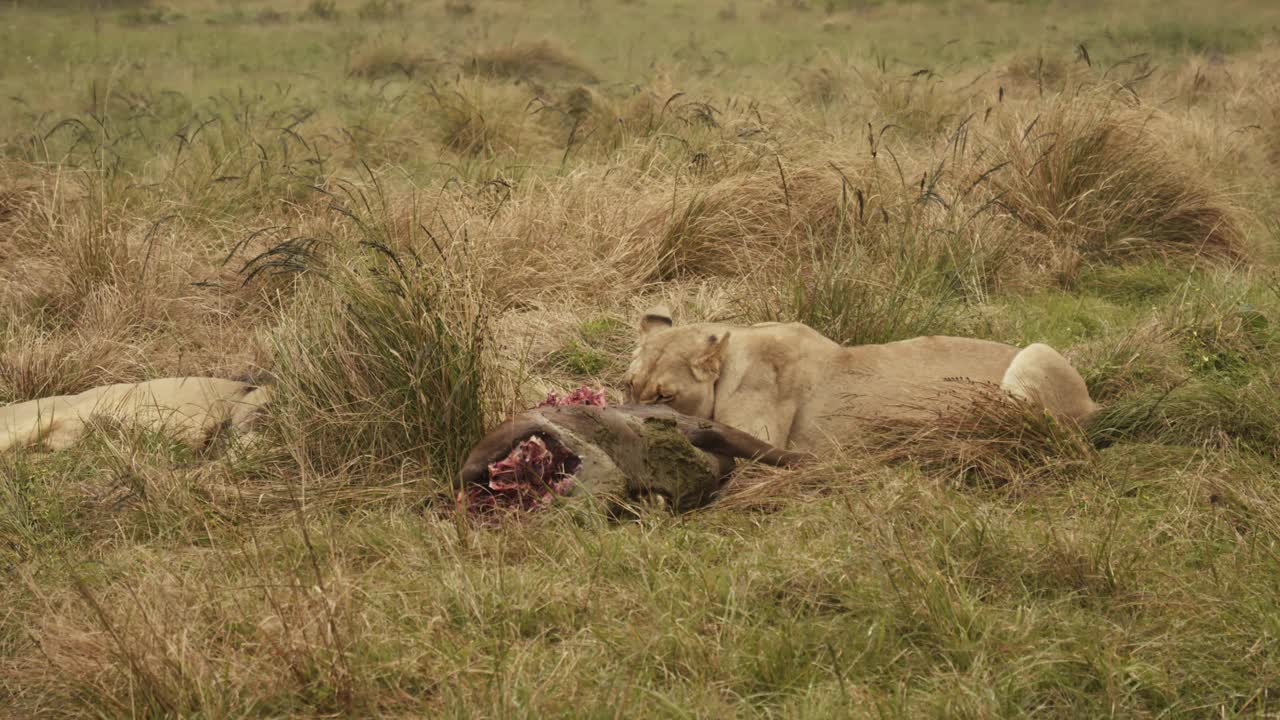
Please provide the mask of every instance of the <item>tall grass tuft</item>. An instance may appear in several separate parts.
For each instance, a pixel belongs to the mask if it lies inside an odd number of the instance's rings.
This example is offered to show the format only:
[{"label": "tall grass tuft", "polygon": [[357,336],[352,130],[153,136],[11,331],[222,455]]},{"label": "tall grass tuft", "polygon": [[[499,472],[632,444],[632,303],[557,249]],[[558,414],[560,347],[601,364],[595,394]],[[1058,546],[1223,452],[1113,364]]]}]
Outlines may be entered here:
[{"label": "tall grass tuft", "polygon": [[293,316],[283,320],[273,335],[278,385],[276,416],[287,446],[304,469],[327,474],[349,469],[421,471],[429,478],[426,492],[447,490],[471,446],[480,438],[496,414],[494,400],[497,381],[489,312],[471,278],[440,267],[406,262],[385,247],[365,246],[352,261],[326,269],[328,280],[305,291]]},{"label": "tall grass tuft", "polygon": [[798,99],[816,106],[824,108],[846,101],[850,98],[853,80],[846,70],[832,64],[826,64],[811,68],[805,68],[795,78],[798,88]]},{"label": "tall grass tuft", "polygon": [[653,280],[667,280],[686,277],[732,274],[796,253],[812,239],[833,237],[844,222],[841,177],[834,171],[808,167],[787,170],[780,160],[776,165],[736,174],[707,187],[677,197],[642,223],[641,233],[648,229],[658,238],[658,257]]},{"label": "tall grass tuft", "polygon": [[1050,244],[1080,254],[1085,260],[1113,260],[1147,256],[1200,256],[1231,260],[1246,258],[1248,252],[1239,211],[1224,192],[1197,170],[1182,163],[1157,137],[1152,117],[1124,104],[1118,96],[1094,91],[1058,97],[1036,114],[1005,122],[995,150],[1010,165],[991,177],[991,186],[1003,207],[1026,228],[1046,238]]},{"label": "tall grass tuft", "polygon": [[795,227],[781,267],[767,266],[758,276],[765,291],[755,295],[749,314],[760,320],[801,321],[842,344],[880,343],[922,335],[959,331],[966,305],[984,300],[991,291],[1018,278],[1023,269],[1016,238],[1007,232],[1006,222],[993,213],[991,204],[974,207],[963,195],[945,190],[949,200],[925,185],[925,194],[916,194],[916,188],[872,170],[851,178],[841,171],[831,194],[821,198],[828,206],[792,204],[790,219],[815,218]]},{"label": "tall grass tuft", "polygon": [[842,344],[882,343],[923,335],[955,332],[963,319],[965,305],[981,299],[1011,265],[1012,251],[1001,236],[980,239],[947,227],[947,217],[929,218],[925,213],[911,212],[908,217],[882,227],[871,227],[852,221],[843,230],[797,254],[769,292],[761,293],[762,305],[750,314],[764,320],[793,320],[803,322]]},{"label": "tall grass tuft", "polygon": [[357,17],[366,20],[378,20],[403,19],[407,11],[407,3],[403,0],[365,0],[357,10]]},{"label": "tall grass tuft", "polygon": [[401,75],[411,79],[420,70],[430,65],[431,61],[427,54],[416,48],[402,43],[396,44],[381,42],[365,46],[354,52],[351,58],[348,71],[351,76],[369,79],[377,79]]},{"label": "tall grass tuft", "polygon": [[1228,447],[1244,448],[1264,455],[1275,456],[1280,450],[1280,391],[1272,380],[1259,379],[1240,386],[1217,380],[1193,380],[1163,391],[1147,390],[1107,404],[1088,424],[1089,433],[1095,444],[1106,445],[1121,442],[1155,442],[1174,445]]},{"label": "tall grass tuft", "polygon": [[752,308],[751,315],[763,321],[797,321],[812,327],[838,343],[851,345],[885,342],[941,332],[955,319],[962,297],[942,275],[928,272],[930,261],[914,252],[899,265],[887,264],[876,258],[871,250],[854,244],[845,244],[831,252],[812,254],[792,264],[777,286],[760,296],[760,307]]},{"label": "tall grass tuft", "polygon": [[880,124],[891,125],[899,132],[927,139],[955,123],[964,105],[963,99],[945,87],[938,76],[926,68],[904,75],[889,72],[885,66],[879,66],[873,70],[855,71],[862,86],[862,97],[866,98],[879,116]]},{"label": "tall grass tuft", "polygon": [[538,146],[543,139],[540,127],[529,121],[529,99],[517,92],[515,88],[490,86],[478,78],[444,87],[429,86],[429,99],[428,110],[442,145],[455,153],[469,158],[516,154],[522,149]]},{"label": "tall grass tuft", "polygon": [[336,4],[335,0],[310,0],[302,17],[312,19],[330,21],[338,19],[341,14]]},{"label": "tall grass tuft", "polygon": [[517,43],[504,47],[489,49],[472,56],[465,64],[471,70],[480,74],[503,78],[511,78],[552,82],[595,82],[600,79],[587,65],[566,50],[548,41]]},{"label": "tall grass tuft", "polygon": [[0,398],[0,405],[56,395],[76,394],[97,385],[134,379],[144,354],[141,348],[124,346],[118,337],[112,337],[107,327],[101,332],[84,331],[62,334],[51,332],[41,333],[23,324],[0,327]]},{"label": "tall grass tuft", "polygon": [[1017,490],[1047,483],[1066,481],[1091,465],[1095,454],[1087,435],[1072,423],[1061,422],[1029,402],[1014,398],[993,386],[958,381],[943,392],[952,402],[921,409],[917,417],[889,424],[868,424],[865,443],[882,462],[912,462],[928,475],[956,485]]}]

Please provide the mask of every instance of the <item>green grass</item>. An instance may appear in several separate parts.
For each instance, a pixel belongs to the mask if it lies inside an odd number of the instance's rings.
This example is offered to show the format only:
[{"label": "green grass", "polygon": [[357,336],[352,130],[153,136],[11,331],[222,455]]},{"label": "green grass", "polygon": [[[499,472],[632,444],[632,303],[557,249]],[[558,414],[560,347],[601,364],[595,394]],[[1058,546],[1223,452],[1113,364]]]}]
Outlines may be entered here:
[{"label": "green grass", "polygon": [[1168,52],[1217,53],[1236,53],[1257,48],[1261,40],[1257,29],[1246,24],[1234,24],[1209,22],[1190,24],[1171,22],[1166,20],[1139,27],[1128,26],[1119,29],[1113,34],[1118,41],[1144,47],[1152,46]]},{"label": "green grass", "polygon": [[567,379],[592,385],[600,383],[616,384],[625,372],[633,332],[627,325],[612,317],[601,317],[581,322],[572,336],[546,358],[545,364],[551,372],[566,375]]},{"label": "green grass", "polygon": [[548,358],[548,362],[561,367],[572,376],[586,378],[592,378],[597,377],[609,367],[609,358],[599,351],[576,340],[570,340],[560,349],[555,352]]},{"label": "green grass", "polygon": [[[263,431],[202,454],[127,427],[101,427],[71,450],[0,456],[0,716],[31,717],[1259,717],[1278,714],[1280,382],[1275,212],[1276,8],[1260,0],[1218,3],[806,2],[251,0],[0,2],[0,402],[181,373],[230,377],[265,367],[276,377],[279,400]],[[1057,346],[1078,366],[1104,411],[1081,433],[1017,408],[884,429],[805,469],[747,468],[722,504],[678,517],[657,509],[620,523],[568,507],[490,528],[458,515],[451,499],[457,465],[478,436],[507,414],[582,383],[619,390],[641,310],[662,302],[682,321],[804,321],[842,342],[880,342],[936,332]]]},{"label": "green grass", "polygon": [[1009,328],[999,333],[1003,341],[1018,345],[1025,345],[1031,342],[1043,342],[1055,347],[1068,347],[1103,336],[1116,327],[1125,327],[1140,313],[1095,296],[1082,295],[1055,290],[1010,298],[1005,302],[996,304],[990,311],[994,322]]}]

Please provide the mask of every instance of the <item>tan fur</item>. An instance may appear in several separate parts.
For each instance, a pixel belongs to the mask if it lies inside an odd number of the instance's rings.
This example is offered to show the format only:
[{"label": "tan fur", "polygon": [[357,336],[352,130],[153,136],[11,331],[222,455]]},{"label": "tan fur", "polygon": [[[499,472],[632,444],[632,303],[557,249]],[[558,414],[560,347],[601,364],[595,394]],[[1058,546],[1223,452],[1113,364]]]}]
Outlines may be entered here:
[{"label": "tan fur", "polygon": [[1040,404],[1056,416],[1080,422],[1096,410],[1082,378],[1061,355],[1046,345],[1036,344],[1023,349],[995,342],[959,337],[931,336],[878,345],[841,346],[801,323],[769,324],[741,327],[707,323],[674,327],[665,308],[656,308],[647,314],[628,374],[628,399],[637,403],[665,402],[682,413],[711,419],[744,430],[779,447],[813,451],[854,437],[865,422],[919,416],[956,396],[943,390],[945,381],[959,379],[988,383]]},{"label": "tan fur", "polygon": [[213,378],[183,377],[97,387],[76,395],[51,397],[0,407],[0,451],[37,444],[49,449],[62,449],[82,438],[91,419],[103,418],[173,434],[178,439],[198,447],[203,445],[212,434],[223,428],[245,429],[270,399],[270,389],[241,382]]},{"label": "tan fur", "polygon": [[1091,415],[1098,407],[1091,399],[1083,379],[1062,355],[1048,345],[1037,343],[1027,347],[1017,354],[1002,376],[1001,386],[1010,393],[1049,408],[1059,415],[1079,421]]}]

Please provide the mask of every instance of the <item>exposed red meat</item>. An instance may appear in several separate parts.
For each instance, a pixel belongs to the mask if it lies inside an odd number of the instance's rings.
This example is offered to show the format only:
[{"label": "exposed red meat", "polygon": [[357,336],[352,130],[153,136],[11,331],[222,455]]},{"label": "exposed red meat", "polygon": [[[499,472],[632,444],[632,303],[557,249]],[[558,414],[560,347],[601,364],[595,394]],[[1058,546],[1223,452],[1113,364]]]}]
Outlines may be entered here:
[{"label": "exposed red meat", "polygon": [[[477,514],[491,515],[500,510],[517,512],[535,510],[548,506],[556,497],[568,494],[573,486],[573,474],[577,472],[580,464],[579,458],[566,448],[552,440],[536,434],[516,445],[506,457],[488,466],[488,484],[468,486],[459,495],[458,500],[465,503],[469,510]],[[552,390],[539,406],[589,405],[604,407],[606,403],[604,391],[583,386],[563,397]]]},{"label": "exposed red meat", "polygon": [[554,391],[549,392],[546,398],[538,407],[575,405],[584,405],[606,407],[606,397],[603,389],[594,390],[586,386],[581,386],[567,396],[561,397]]}]

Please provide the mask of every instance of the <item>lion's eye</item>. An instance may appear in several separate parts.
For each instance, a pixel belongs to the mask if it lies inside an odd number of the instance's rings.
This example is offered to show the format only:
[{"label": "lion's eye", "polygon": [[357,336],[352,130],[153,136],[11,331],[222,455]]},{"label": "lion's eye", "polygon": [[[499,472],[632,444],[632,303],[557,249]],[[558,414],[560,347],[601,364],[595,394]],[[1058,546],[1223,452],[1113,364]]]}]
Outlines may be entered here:
[{"label": "lion's eye", "polygon": [[668,404],[672,402],[676,397],[672,394],[659,394],[655,397],[655,401],[660,404]]}]

